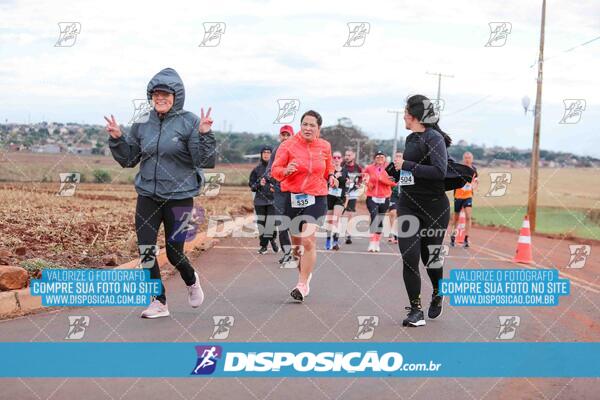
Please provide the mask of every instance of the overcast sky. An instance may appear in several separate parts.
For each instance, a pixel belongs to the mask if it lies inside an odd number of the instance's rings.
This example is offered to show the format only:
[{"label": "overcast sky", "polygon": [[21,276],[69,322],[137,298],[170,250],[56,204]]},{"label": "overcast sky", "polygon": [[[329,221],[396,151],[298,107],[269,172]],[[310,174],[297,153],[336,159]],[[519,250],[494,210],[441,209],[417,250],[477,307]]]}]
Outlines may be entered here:
[{"label": "overcast sky", "polygon": [[[201,106],[212,106],[216,129],[231,124],[234,131],[277,132],[279,125],[273,123],[278,113],[277,99],[299,99],[301,112],[312,108],[322,113],[325,125],[336,123],[339,117],[348,117],[374,138],[393,138],[395,116],[388,109],[402,109],[407,95],[419,93],[436,98],[437,78],[425,72],[440,72],[454,76],[442,80],[441,97],[445,103],[440,125],[456,140],[497,145],[531,148],[533,115],[524,115],[520,100],[527,94],[535,102],[536,60],[538,56],[541,1],[524,0],[446,1],[305,1],[301,2],[239,1],[146,1],[137,3],[121,1],[0,1],[0,78],[3,95],[0,100],[0,122],[72,121],[103,124],[102,114],[113,113],[120,123],[126,124],[133,114],[133,99],[144,98],[147,82],[160,68],[174,67],[182,77],[187,91],[185,108],[198,114]],[[547,7],[541,147],[600,157],[600,92],[600,39],[581,45],[600,36],[600,1],[551,0]],[[564,111],[563,99],[585,99],[586,107],[578,123],[560,124]],[[59,36],[59,22],[79,22],[82,28],[72,47],[55,47]],[[216,47],[200,47],[204,34],[203,22],[225,22],[225,31]],[[362,45],[343,47],[349,37],[348,22],[368,22],[369,30]],[[503,47],[501,39],[490,41],[490,22],[509,22],[512,28]],[[401,123],[399,135],[407,135]]]}]

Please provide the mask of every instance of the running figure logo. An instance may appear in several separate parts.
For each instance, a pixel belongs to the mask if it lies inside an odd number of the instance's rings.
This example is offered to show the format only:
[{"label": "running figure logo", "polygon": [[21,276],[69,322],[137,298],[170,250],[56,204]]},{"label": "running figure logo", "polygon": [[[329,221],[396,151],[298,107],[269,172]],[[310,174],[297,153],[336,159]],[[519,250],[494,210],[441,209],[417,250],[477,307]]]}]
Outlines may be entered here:
[{"label": "running figure logo", "polygon": [[440,118],[440,112],[444,109],[445,103],[442,99],[433,99],[431,100],[423,100],[424,112],[420,122],[423,123],[438,123]]},{"label": "running figure logo", "polygon": [[575,268],[573,269],[583,268],[587,260],[587,258],[591,253],[591,245],[569,245],[570,259],[566,267],[567,268]]},{"label": "running figure logo", "polygon": [[89,325],[90,320],[89,316],[69,316],[69,329],[67,334],[64,340],[78,340],[83,338],[86,329]]},{"label": "running figure logo", "polygon": [[60,185],[59,191],[56,195],[65,197],[74,196],[77,184],[80,183],[80,173],[59,173]]},{"label": "running figure logo", "polygon": [[348,25],[349,32],[348,37],[343,47],[360,47],[364,45],[366,38],[367,34],[370,33],[370,23],[366,22],[350,22],[346,25]]},{"label": "running figure logo", "polygon": [[516,333],[516,329],[520,324],[520,316],[499,316],[500,325],[498,334],[496,339],[503,340],[509,340],[513,339]]},{"label": "running figure logo", "polygon": [[505,45],[509,34],[511,33],[512,28],[512,24],[509,22],[489,22],[490,36],[485,46],[486,47],[501,47]]},{"label": "running figure logo", "polygon": [[215,371],[217,364],[217,359],[221,359],[222,355],[222,346],[195,346],[196,351],[198,357],[196,366],[190,375],[206,375],[211,374]]},{"label": "running figure logo", "polygon": [[300,106],[300,101],[297,99],[277,99],[278,107],[278,114],[273,124],[289,124],[293,122],[298,111]]},{"label": "running figure logo", "polygon": [[379,321],[379,316],[358,316],[358,329],[356,334],[354,338],[356,340],[368,340],[372,338],[374,334],[375,329],[378,325]]},{"label": "running figure logo", "polygon": [[226,28],[226,24],[223,22],[204,22],[203,25],[205,33],[202,41],[198,47],[215,47],[219,45],[222,36],[225,32]]},{"label": "running figure logo", "polygon": [[225,173],[204,173],[205,180],[202,186],[199,194],[200,196],[213,197],[217,196],[220,191],[221,185],[224,184],[225,178]]},{"label": "running figure logo", "polygon": [[147,269],[151,269],[154,265],[155,260],[159,253],[159,245],[139,245],[140,263],[140,268]]},{"label": "running figure logo", "polygon": [[130,125],[134,123],[146,123],[149,119],[150,113],[153,108],[152,102],[146,99],[133,99],[132,101],[134,108],[134,112],[131,119],[128,124]]},{"label": "running figure logo", "polygon": [[444,263],[445,256],[449,255],[449,245],[428,245],[429,257],[426,268],[431,269],[438,269],[443,267]]},{"label": "running figure logo", "polygon": [[559,122],[559,124],[574,124],[578,123],[581,119],[583,111],[586,109],[586,101],[583,99],[565,99],[563,101],[565,110],[562,118]]},{"label": "running figure logo", "polygon": [[175,230],[170,240],[178,243],[190,241],[195,238],[198,228],[204,221],[204,209],[198,205],[193,207],[173,207],[172,209],[175,219]]},{"label": "running figure logo", "polygon": [[512,172],[504,172],[498,173],[494,172],[490,172],[491,185],[489,190],[484,197],[500,197],[506,194],[508,186],[511,182],[512,178]]},{"label": "running figure logo", "polygon": [[58,22],[60,33],[58,40],[53,47],[71,47],[75,45],[77,36],[81,31],[81,24],[78,22]]},{"label": "running figure logo", "polygon": [[235,320],[233,316],[213,316],[214,326],[213,332],[209,339],[222,340],[227,339],[229,335],[230,331],[233,326]]}]

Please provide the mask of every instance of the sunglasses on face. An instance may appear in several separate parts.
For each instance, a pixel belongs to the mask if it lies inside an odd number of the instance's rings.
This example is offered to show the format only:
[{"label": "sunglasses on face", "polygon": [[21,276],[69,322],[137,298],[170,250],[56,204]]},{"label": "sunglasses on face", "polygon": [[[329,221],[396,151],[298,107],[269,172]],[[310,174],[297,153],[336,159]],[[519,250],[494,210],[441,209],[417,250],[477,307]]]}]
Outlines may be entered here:
[{"label": "sunglasses on face", "polygon": [[339,156],[333,156],[333,159],[340,159],[343,157]]}]

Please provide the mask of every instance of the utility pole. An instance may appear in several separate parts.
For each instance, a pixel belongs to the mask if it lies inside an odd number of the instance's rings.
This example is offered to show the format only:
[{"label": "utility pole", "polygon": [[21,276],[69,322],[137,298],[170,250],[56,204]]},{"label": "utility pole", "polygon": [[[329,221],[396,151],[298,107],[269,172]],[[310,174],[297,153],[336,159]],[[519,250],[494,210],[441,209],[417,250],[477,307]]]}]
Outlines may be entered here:
[{"label": "utility pole", "polygon": [[528,204],[527,211],[532,234],[535,230],[536,224],[537,198],[538,177],[539,157],[539,146],[541,122],[541,107],[542,93],[543,71],[543,58],[545,31],[545,21],[546,1],[543,0],[542,6],[541,27],[538,63],[538,68],[537,87],[534,120],[534,127],[530,175]]},{"label": "utility pole", "polygon": [[363,142],[365,142],[369,139],[363,138],[354,138],[350,140],[357,143],[356,144],[356,163],[360,164],[360,143]]},{"label": "utility pole", "polygon": [[397,151],[397,142],[398,130],[399,114],[404,112],[404,110],[388,110],[388,113],[394,113],[396,114],[395,123],[394,140],[393,144],[393,148],[392,159],[393,159]]},{"label": "utility pole", "polygon": [[439,73],[434,73],[426,72],[426,74],[437,76],[438,76],[438,81],[437,96],[437,100],[440,100],[441,98],[441,78],[444,77],[448,78],[452,78],[455,76],[451,75],[447,75],[437,72]]}]

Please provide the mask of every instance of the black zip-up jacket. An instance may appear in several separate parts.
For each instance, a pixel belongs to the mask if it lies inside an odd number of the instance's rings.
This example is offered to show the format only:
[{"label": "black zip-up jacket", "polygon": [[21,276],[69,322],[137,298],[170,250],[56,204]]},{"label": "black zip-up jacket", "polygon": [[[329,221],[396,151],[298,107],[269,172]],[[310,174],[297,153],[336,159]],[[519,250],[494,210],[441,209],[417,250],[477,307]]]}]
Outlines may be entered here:
[{"label": "black zip-up jacket", "polygon": [[[268,162],[263,161],[261,160],[257,166],[253,169],[250,175],[249,182],[249,186],[254,193],[255,191],[254,205],[272,205],[274,196],[272,191],[273,185],[271,179],[267,175],[267,168]],[[263,178],[265,178],[266,184],[261,186],[259,181]]]}]

